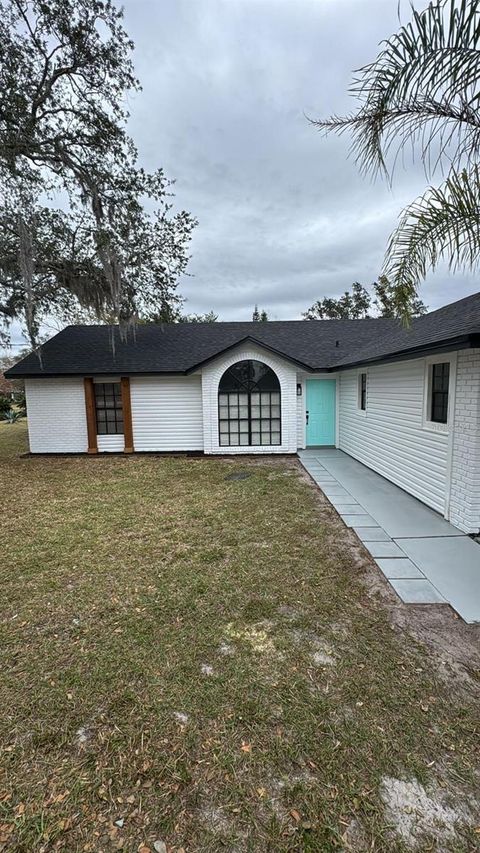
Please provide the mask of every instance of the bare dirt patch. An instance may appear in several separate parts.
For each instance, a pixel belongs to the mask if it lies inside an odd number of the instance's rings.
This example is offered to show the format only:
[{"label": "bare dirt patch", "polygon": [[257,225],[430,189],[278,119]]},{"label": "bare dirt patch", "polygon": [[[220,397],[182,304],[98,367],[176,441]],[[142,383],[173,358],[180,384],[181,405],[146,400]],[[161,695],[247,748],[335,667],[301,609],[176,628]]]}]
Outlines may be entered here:
[{"label": "bare dirt patch", "polygon": [[227,637],[231,640],[239,640],[247,643],[254,652],[258,654],[273,656],[277,653],[274,642],[270,634],[272,626],[272,622],[268,621],[264,621],[256,624],[243,626],[236,626],[231,623],[226,626],[226,631]]},{"label": "bare dirt patch", "polygon": [[342,853],[366,853],[373,849],[369,843],[362,825],[358,819],[354,818],[348,824],[342,836]]},{"label": "bare dirt patch", "polygon": [[336,666],[336,659],[332,645],[324,639],[311,631],[305,631],[297,628],[292,631],[292,636],[296,645],[310,648],[310,656],[312,661],[315,666]]},{"label": "bare dirt patch", "polygon": [[435,660],[438,673],[445,682],[455,683],[456,687],[480,693],[480,625],[467,625],[448,607],[431,605],[413,607],[408,611],[404,608],[395,608],[392,613],[392,622],[396,628],[407,632],[418,641],[422,642],[430,651]]},{"label": "bare dirt patch", "polygon": [[425,838],[434,839],[439,845],[457,838],[457,826],[472,823],[472,816],[467,804],[457,802],[455,806],[448,804],[445,791],[435,784],[430,784],[428,791],[416,780],[406,781],[386,776],[382,781],[381,796],[385,806],[387,820],[411,850],[415,849]]}]

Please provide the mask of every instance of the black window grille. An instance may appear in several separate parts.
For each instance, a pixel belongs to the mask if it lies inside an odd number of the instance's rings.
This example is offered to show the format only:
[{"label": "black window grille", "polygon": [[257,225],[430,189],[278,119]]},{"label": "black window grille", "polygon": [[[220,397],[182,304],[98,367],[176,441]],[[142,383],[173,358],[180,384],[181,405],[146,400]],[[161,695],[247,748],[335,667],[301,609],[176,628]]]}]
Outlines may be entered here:
[{"label": "black window grille", "polygon": [[360,373],[360,406],[361,410],[366,410],[366,405],[367,383],[367,373]]},{"label": "black window grille", "polygon": [[245,360],[235,364],[224,373],[219,385],[218,405],[219,415],[219,446],[277,446],[281,444],[281,400],[280,383],[273,370],[263,363],[255,360]]},{"label": "black window grille", "polygon": [[101,435],[124,434],[122,398],[121,397],[121,387],[119,382],[112,382],[108,383],[94,383],[96,410],[97,434]]},{"label": "black window grille", "polygon": [[446,424],[448,419],[448,400],[450,363],[436,363],[432,365],[431,382],[431,421]]}]

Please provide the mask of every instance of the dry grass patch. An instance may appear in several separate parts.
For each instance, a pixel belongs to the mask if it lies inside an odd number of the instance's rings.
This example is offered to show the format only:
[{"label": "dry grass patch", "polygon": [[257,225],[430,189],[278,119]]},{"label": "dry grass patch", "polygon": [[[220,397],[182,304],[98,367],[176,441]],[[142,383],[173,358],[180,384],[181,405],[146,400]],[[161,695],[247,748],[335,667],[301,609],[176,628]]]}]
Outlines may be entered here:
[{"label": "dry grass patch", "polygon": [[[426,797],[441,787],[445,814],[457,816],[447,834],[448,851],[476,850],[479,820],[475,796],[478,768],[478,682],[441,672],[427,645],[411,638],[407,615],[401,628],[393,614],[406,611],[382,585],[371,586],[372,564],[328,504],[321,500],[293,462],[140,457],[126,458],[18,458],[25,445],[25,425],[0,426],[1,523],[5,557],[1,564],[0,710],[1,774],[0,781],[0,849],[11,851],[153,851],[164,842],[168,851],[391,851],[439,849],[437,827],[424,821],[413,836],[402,831],[385,796],[385,779],[421,785]],[[250,478],[226,481],[227,473],[248,469]],[[445,611],[445,639],[455,628],[451,614]],[[478,643],[478,631],[470,630],[471,644]]]}]

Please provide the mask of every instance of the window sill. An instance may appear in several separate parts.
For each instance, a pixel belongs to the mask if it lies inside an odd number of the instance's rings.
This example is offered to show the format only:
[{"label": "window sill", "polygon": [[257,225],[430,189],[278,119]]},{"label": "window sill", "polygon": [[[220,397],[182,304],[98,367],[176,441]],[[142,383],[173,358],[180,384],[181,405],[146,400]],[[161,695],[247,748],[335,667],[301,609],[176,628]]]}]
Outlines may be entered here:
[{"label": "window sill", "polygon": [[444,434],[448,434],[450,429],[448,424],[437,423],[432,421],[424,421],[422,425],[422,429],[429,432],[436,433]]},{"label": "window sill", "polygon": [[367,411],[366,409],[362,409],[359,407],[357,407],[357,414],[362,417],[366,417],[367,415]]}]

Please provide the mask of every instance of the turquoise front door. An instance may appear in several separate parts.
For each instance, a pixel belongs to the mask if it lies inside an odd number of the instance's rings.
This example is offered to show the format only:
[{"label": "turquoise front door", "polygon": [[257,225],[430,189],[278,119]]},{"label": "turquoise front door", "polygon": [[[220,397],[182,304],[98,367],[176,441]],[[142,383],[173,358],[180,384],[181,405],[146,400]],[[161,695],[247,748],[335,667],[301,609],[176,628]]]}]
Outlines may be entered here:
[{"label": "turquoise front door", "polygon": [[336,379],[307,379],[306,384],[306,442],[307,446],[335,445],[335,422],[336,400]]}]

